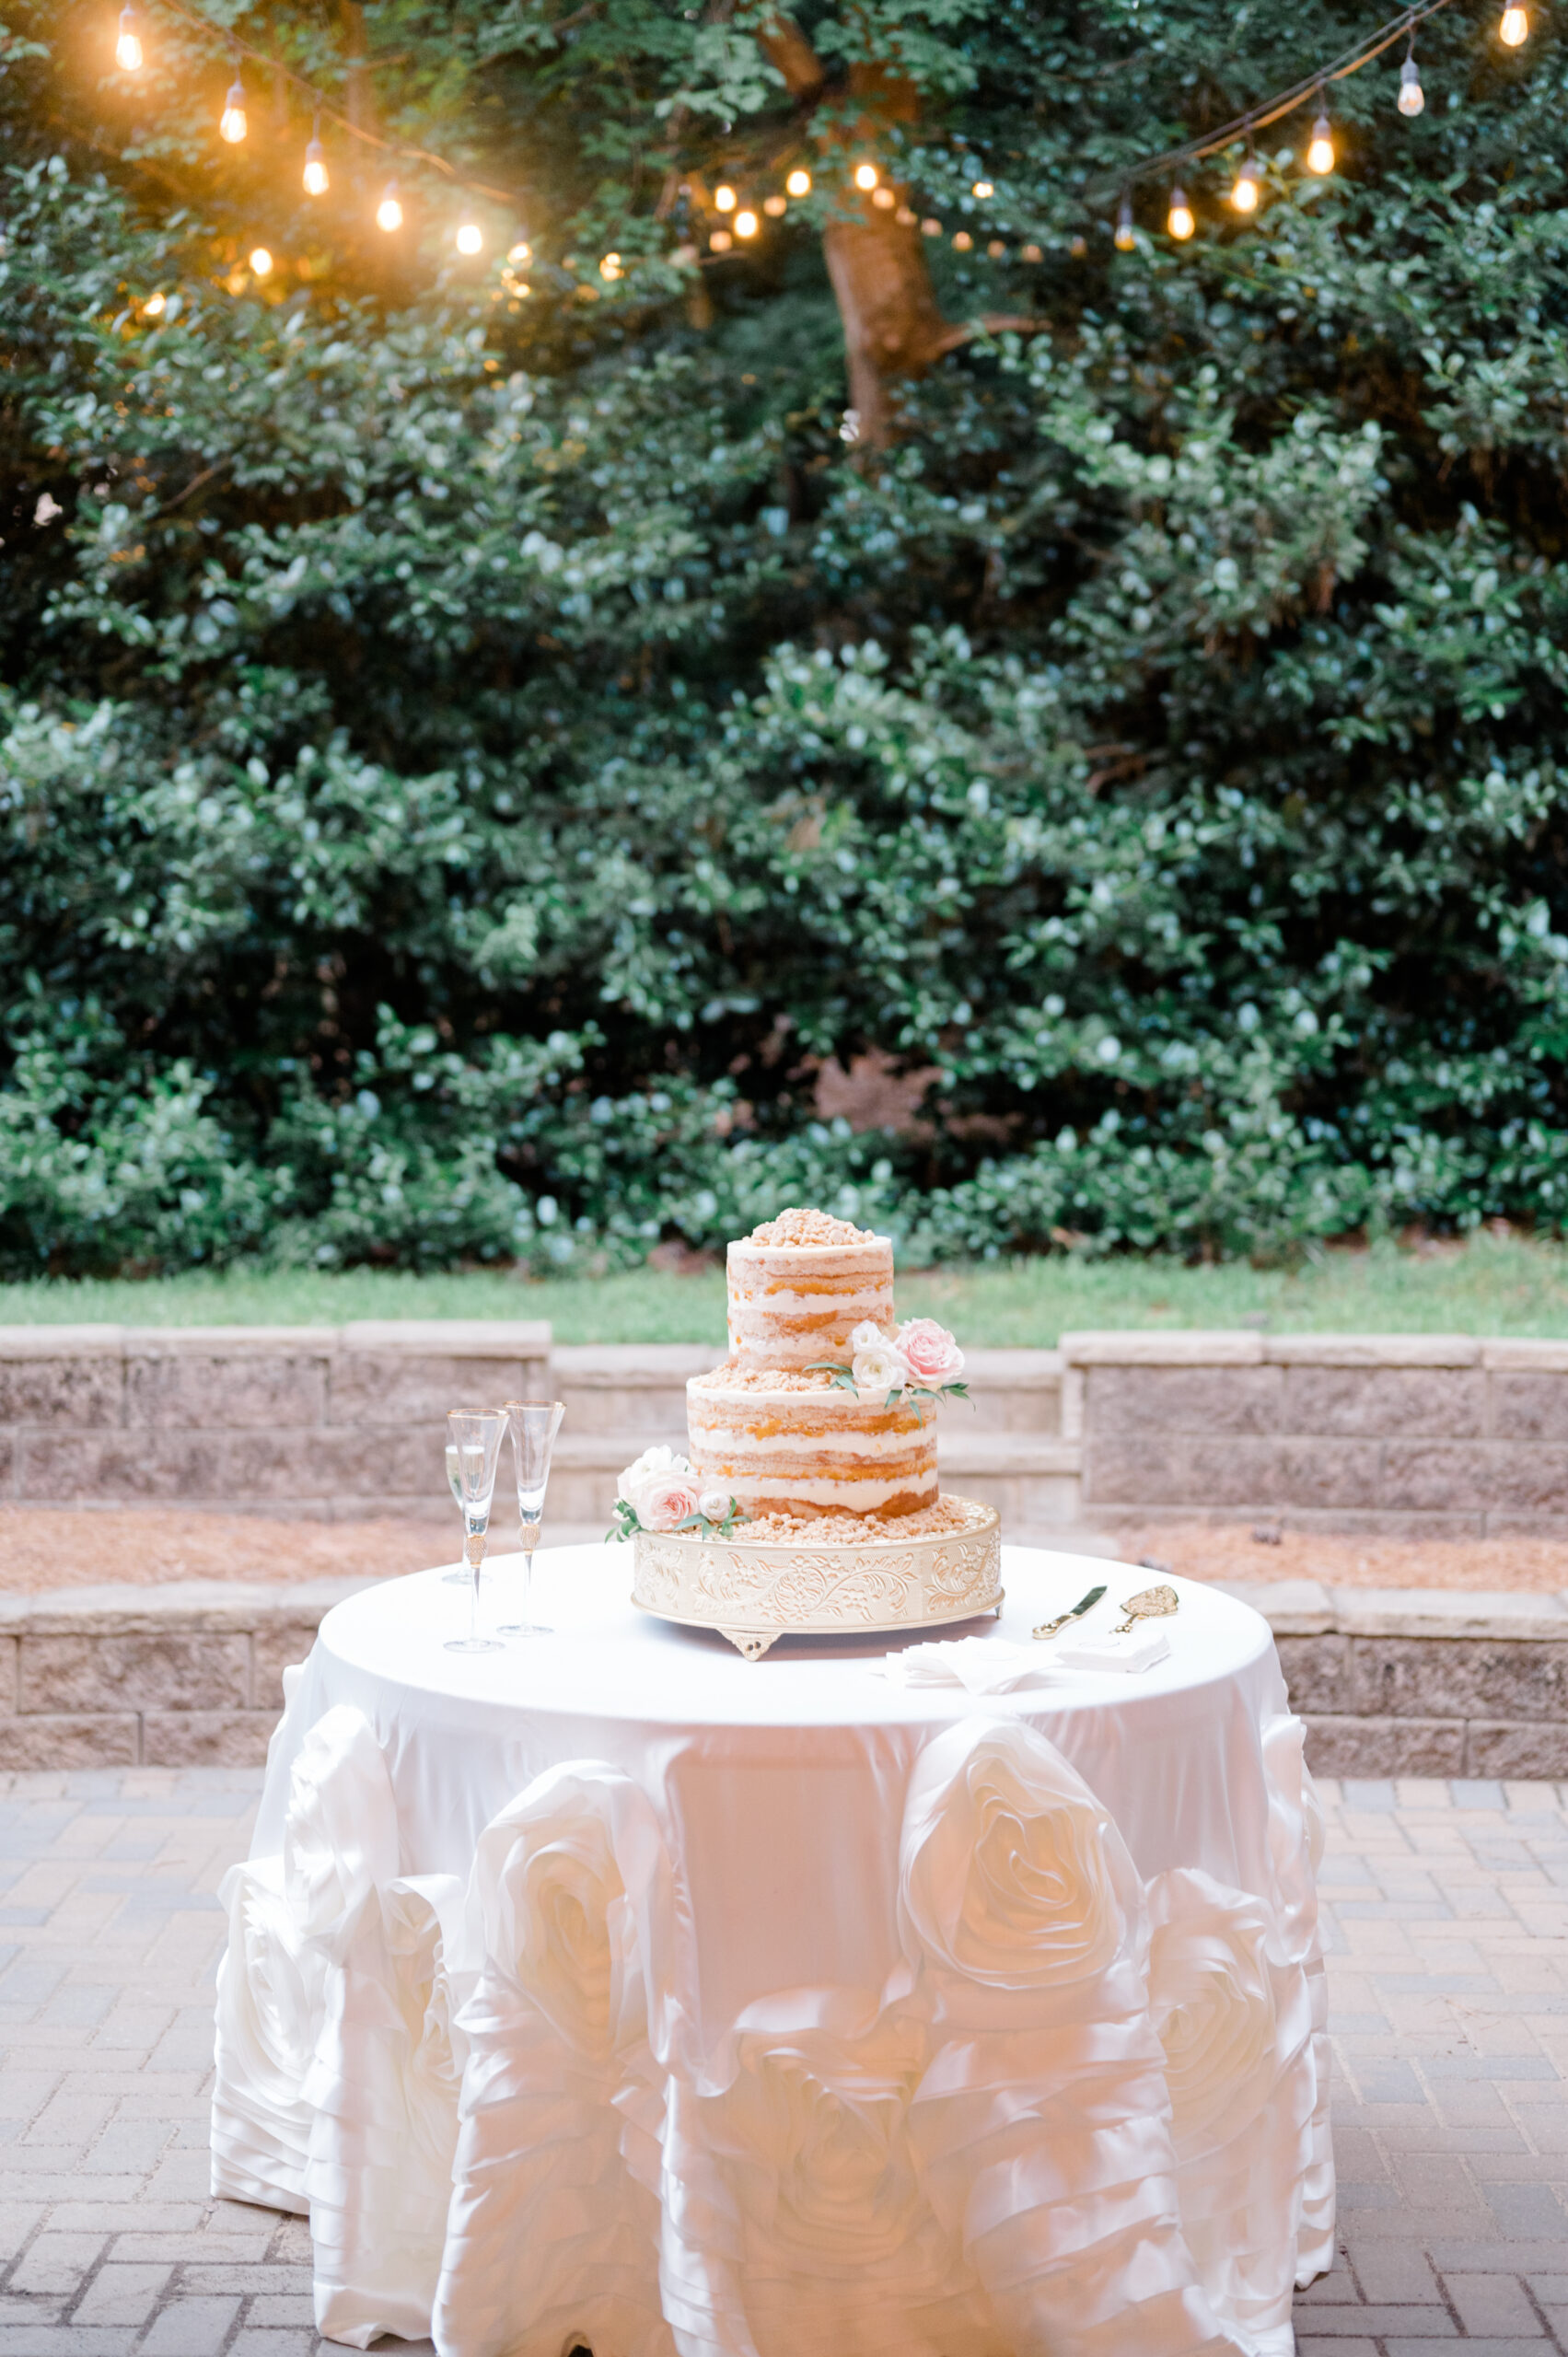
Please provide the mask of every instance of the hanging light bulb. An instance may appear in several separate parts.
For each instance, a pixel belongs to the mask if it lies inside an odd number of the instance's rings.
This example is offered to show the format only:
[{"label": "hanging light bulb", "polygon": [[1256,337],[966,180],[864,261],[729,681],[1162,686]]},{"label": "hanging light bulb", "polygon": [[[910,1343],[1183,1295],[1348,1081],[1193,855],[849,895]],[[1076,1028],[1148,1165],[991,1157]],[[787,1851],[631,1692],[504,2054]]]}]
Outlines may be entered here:
[{"label": "hanging light bulb", "polygon": [[783,217],[788,209],[784,196],[775,193],[772,193],[763,200],[762,211],[771,218]]},{"label": "hanging light bulb", "polygon": [[1231,189],[1229,201],[1237,212],[1249,215],[1257,211],[1260,196],[1260,175],[1259,163],[1251,146],[1251,139],[1249,132],[1249,150]]},{"label": "hanging light bulb", "polygon": [[810,172],[803,168],[796,168],[790,172],[786,180],[785,186],[788,194],[798,199],[809,194],[812,184]]},{"label": "hanging light bulb", "polygon": [[303,185],[308,195],[318,196],[326,193],[330,184],[324,151],[319,136],[319,115],[314,119],[312,136],[307,147],[303,174]]},{"label": "hanging light bulb", "polygon": [[1182,188],[1178,183],[1172,191],[1167,226],[1169,235],[1178,241],[1187,241],[1195,233],[1196,222]]},{"label": "hanging light bulb", "polygon": [[507,262],[515,268],[526,265],[532,260],[531,245],[526,240],[518,240],[509,250],[506,257]]},{"label": "hanging light bulb", "polygon": [[619,281],[624,274],[622,260],[619,251],[610,251],[602,258],[598,265],[599,274],[608,284]]},{"label": "hanging light bulb", "polygon": [[258,245],[249,255],[249,266],[252,273],[259,279],[269,277],[274,266],[273,254],[264,245]]},{"label": "hanging light bulb", "polygon": [[402,225],[404,216],[395,180],[387,184],[377,206],[376,216],[377,226],[384,232],[389,234],[396,232]]},{"label": "hanging light bulb", "polygon": [[1504,7],[1499,25],[1499,38],[1505,46],[1519,47],[1528,36],[1528,20],[1526,6],[1519,5],[1510,5]]},{"label": "hanging light bulb", "polygon": [[244,141],[248,131],[246,99],[238,59],[235,67],[235,79],[227,93],[219,126],[221,137],[228,144],[237,145]]},{"label": "hanging light bulb", "polygon": [[738,201],[736,190],[727,184],[720,184],[714,191],[714,203],[716,209],[722,213],[727,213],[735,210]]},{"label": "hanging light bulb", "polygon": [[879,177],[877,166],[866,160],[856,167],[854,174],[854,185],[862,191],[867,192],[877,187]]},{"label": "hanging light bulb", "polygon": [[120,14],[116,50],[116,64],[123,72],[134,73],[141,69],[144,63],[144,52],[135,10],[127,5]]},{"label": "hanging light bulb", "polygon": [[971,193],[977,200],[986,201],[993,195],[993,186],[989,180],[978,180],[972,185]]},{"label": "hanging light bulb", "polygon": [[148,296],[143,308],[146,316],[155,318],[160,316],[166,308],[166,297],[160,290]]},{"label": "hanging light bulb", "polygon": [[760,226],[758,215],[754,211],[747,209],[738,212],[735,217],[735,234],[743,240],[757,236]]},{"label": "hanging light bulb", "polygon": [[1307,168],[1315,175],[1325,176],[1333,170],[1336,159],[1332,134],[1324,96],[1320,92],[1318,112],[1313,125],[1306,159]]},{"label": "hanging light bulb", "polygon": [[1397,101],[1400,111],[1408,118],[1415,118],[1424,110],[1425,101],[1418,66],[1413,54],[1413,28],[1410,36],[1406,58],[1401,66],[1400,86]]},{"label": "hanging light bulb", "polygon": [[735,242],[729,230],[720,228],[710,233],[709,241],[710,250],[716,253],[728,252]]},{"label": "hanging light bulb", "polygon": [[1131,251],[1136,245],[1131,194],[1124,192],[1121,196],[1114,235],[1115,248],[1121,251]]},{"label": "hanging light bulb", "polygon": [[465,256],[476,256],[482,249],[484,240],[482,226],[470,218],[464,218],[458,226],[455,235],[455,242],[459,251]]}]

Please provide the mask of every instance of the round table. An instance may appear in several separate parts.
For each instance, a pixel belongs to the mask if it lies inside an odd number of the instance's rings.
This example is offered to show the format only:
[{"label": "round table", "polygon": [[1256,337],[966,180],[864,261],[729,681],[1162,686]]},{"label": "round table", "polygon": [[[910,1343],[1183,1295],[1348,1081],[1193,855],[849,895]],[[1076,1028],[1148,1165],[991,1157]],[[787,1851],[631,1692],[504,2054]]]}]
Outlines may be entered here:
[{"label": "round table", "polygon": [[[377,2330],[433,2335],[445,2357],[556,2357],[577,2339],[600,2357],[784,2356],[1005,2357],[1005,2351],[1172,2357],[1201,2350],[1288,2351],[1291,2288],[1330,2263],[1332,2207],[1313,1863],[1315,1805],[1267,1623],[1223,1591],[1179,1579],[1168,1658],[1135,1675],[1063,1671],[1001,1695],[890,1681],[888,1635],[788,1639],[748,1663],[720,1635],[668,1625],[630,1604],[630,1551],[611,1546],[541,1550],[534,1600],[555,1631],[484,1655],[446,1652],[467,1602],[434,1571],[366,1590],[328,1614],[274,1738],[251,1860],[226,1887],[232,1937],[219,1988],[215,2188],[311,2212],[320,2329],[362,2347]],[[1005,1548],[1003,1615],[940,1634],[1028,1643],[1031,1628],[1108,1579],[1099,1621],[1149,1576],[1100,1560]],[[505,1619],[516,1560],[496,1561],[480,1618]]]}]

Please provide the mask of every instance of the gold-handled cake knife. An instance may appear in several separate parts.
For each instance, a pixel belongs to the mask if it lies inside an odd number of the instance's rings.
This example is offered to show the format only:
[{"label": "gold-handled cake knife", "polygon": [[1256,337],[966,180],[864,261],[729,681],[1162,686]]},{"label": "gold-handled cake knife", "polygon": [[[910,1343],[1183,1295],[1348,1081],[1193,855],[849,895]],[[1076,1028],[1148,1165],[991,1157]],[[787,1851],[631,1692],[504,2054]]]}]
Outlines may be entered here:
[{"label": "gold-handled cake knife", "polygon": [[1035,1639],[1047,1639],[1053,1636],[1072,1620],[1082,1616],[1101,1599],[1107,1591],[1106,1586],[1102,1585],[1091,1589],[1076,1605],[1054,1619],[1036,1628],[1033,1632]]}]

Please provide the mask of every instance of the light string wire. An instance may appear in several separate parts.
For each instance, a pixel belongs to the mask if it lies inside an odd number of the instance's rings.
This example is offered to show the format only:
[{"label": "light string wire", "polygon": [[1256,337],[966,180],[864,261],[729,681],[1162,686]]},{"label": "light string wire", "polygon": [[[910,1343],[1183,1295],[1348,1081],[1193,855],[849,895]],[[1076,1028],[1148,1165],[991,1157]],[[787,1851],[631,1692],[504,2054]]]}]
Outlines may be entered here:
[{"label": "light string wire", "polygon": [[1168,173],[1220,152],[1238,139],[1277,122],[1308,102],[1328,85],[1353,76],[1426,19],[1452,5],[1454,0],[1421,0],[1321,67],[1263,101],[1246,110],[1202,139],[1183,143],[1116,173],[1105,175],[1094,184],[1109,191]]}]

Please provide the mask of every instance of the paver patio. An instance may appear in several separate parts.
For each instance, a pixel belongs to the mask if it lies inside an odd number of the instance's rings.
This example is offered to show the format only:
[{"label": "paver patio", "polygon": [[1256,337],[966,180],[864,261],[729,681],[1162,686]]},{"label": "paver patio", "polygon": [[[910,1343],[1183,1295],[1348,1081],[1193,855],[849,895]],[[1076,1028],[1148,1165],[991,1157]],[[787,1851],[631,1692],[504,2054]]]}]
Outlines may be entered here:
[{"label": "paver patio", "polygon": [[[260,1777],[253,1771],[131,1771],[6,1778],[0,1804],[0,2357],[301,2357],[328,2348],[312,2330],[305,2224],[208,2198],[205,2145],[212,1979],[225,1928],[214,1894],[226,1864],[243,1852]],[[1417,1783],[1325,1786],[1331,1832],[1324,1868],[1336,2056],[1335,2118],[1342,2196],[1340,2267],[1297,2305],[1301,2357],[1427,2357],[1454,2344],[1479,2357],[1536,2357],[1568,2347],[1568,1799],[1560,1785]]]}]

